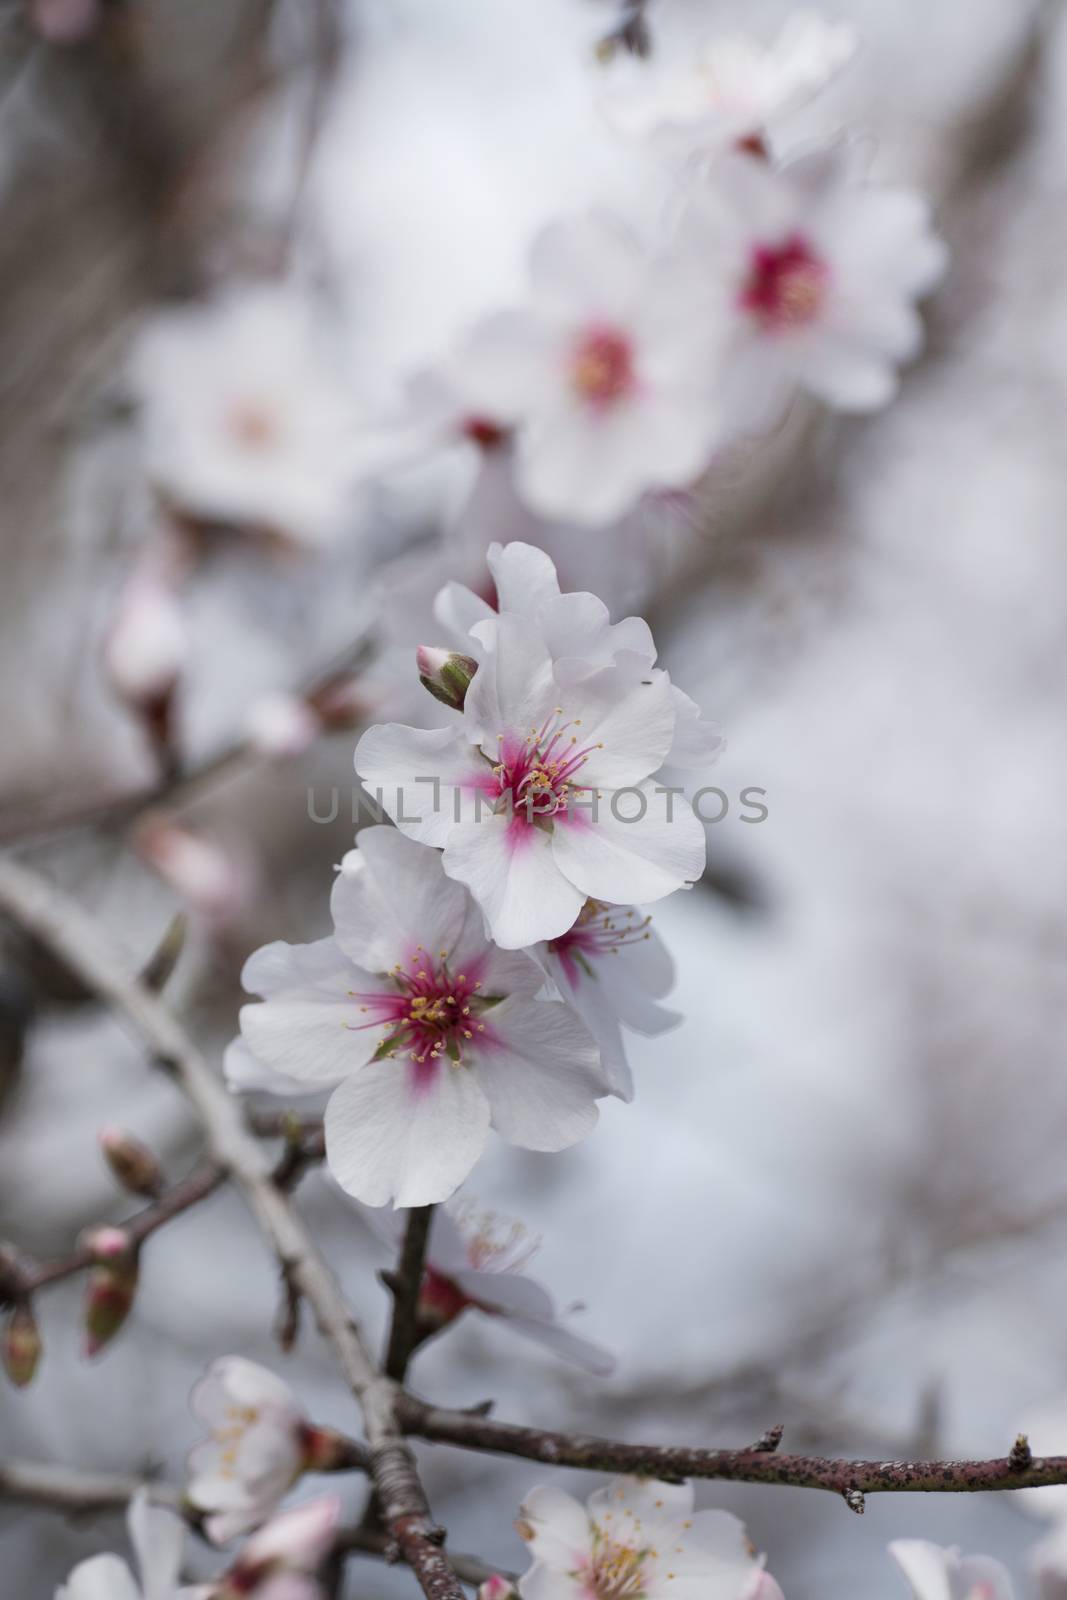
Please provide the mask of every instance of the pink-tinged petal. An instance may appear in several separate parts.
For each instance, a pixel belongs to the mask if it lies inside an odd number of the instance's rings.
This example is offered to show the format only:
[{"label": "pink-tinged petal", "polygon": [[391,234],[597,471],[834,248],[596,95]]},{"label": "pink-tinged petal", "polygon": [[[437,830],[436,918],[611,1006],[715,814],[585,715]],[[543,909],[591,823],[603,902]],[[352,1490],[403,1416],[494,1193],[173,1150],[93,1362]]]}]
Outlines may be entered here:
[{"label": "pink-tinged petal", "polygon": [[246,1567],[253,1571],[258,1565],[274,1561],[284,1562],[288,1567],[309,1573],[316,1571],[331,1549],[341,1509],[340,1497],[332,1495],[315,1499],[276,1516],[253,1537],[242,1552],[237,1564],[239,1570]]},{"label": "pink-tinged petal", "polygon": [[562,933],[572,925],[585,899],[585,895],[558,866],[551,836],[538,826],[527,823],[519,807],[514,816],[492,815],[455,829],[444,852],[443,863],[446,875],[467,886],[480,906],[493,939],[506,950],[517,950]]},{"label": "pink-tinged petal", "polygon": [[419,1066],[406,1060],[386,1059],[372,1064],[337,1088],[328,1105],[325,1120],[327,1160],[333,1174],[344,1190],[370,1205],[418,1206],[446,1200],[467,1176],[484,1148],[490,1122],[488,1102],[474,1071],[444,1059]]},{"label": "pink-tinged petal", "polygon": [[[520,1509],[521,1532],[535,1561],[543,1564],[554,1574],[568,1574],[588,1561],[591,1547],[592,1531],[587,1511],[572,1496],[553,1486],[538,1486],[527,1494]],[[520,1580],[520,1593],[528,1600],[526,1590]]]},{"label": "pink-tinged petal", "polygon": [[1014,1600],[1014,1590],[1010,1575],[1005,1567],[994,1558],[983,1556],[971,1556],[961,1559],[959,1569],[963,1594],[970,1600],[972,1596],[980,1596],[982,1600]]},{"label": "pink-tinged petal", "polygon": [[142,1600],[141,1592],[127,1564],[114,1554],[101,1554],[79,1564],[70,1574],[66,1584],[56,1591],[56,1600]]},{"label": "pink-tinged petal", "polygon": [[256,1058],[243,1038],[238,1037],[225,1050],[223,1060],[223,1072],[228,1087],[235,1093],[261,1091],[284,1097],[292,1097],[307,1094],[308,1084],[275,1070]]},{"label": "pink-tinged petal", "polygon": [[504,545],[494,543],[489,546],[487,560],[496,587],[499,612],[510,612],[539,620],[539,609],[544,602],[561,596],[555,565],[542,549],[516,540]]},{"label": "pink-tinged petal", "polygon": [[783,1592],[777,1582],[769,1573],[761,1572],[754,1575],[752,1585],[741,1595],[741,1600],[784,1600]]},{"label": "pink-tinged petal", "polygon": [[528,1149],[556,1151],[569,1147],[590,1132],[598,1118],[596,1099],[608,1092],[595,1042],[571,1010],[558,1002],[507,999],[485,1015],[489,1049],[479,1049],[474,1067],[490,1104],[493,1127],[511,1142]]},{"label": "pink-tinged petal", "polygon": [[899,1567],[910,1587],[915,1600],[954,1600],[950,1569],[958,1565],[958,1550],[945,1549],[925,1540],[897,1540],[889,1544],[888,1551]]},{"label": "pink-tinged petal", "polygon": [[617,1367],[616,1357],[602,1346],[582,1338],[562,1324],[519,1315],[508,1315],[507,1327],[538,1344],[565,1360],[596,1376],[609,1376]]},{"label": "pink-tinged petal", "polygon": [[241,1503],[213,1512],[204,1518],[204,1528],[210,1542],[216,1546],[223,1546],[250,1533],[260,1525],[270,1510],[247,1497]]},{"label": "pink-tinged petal", "polygon": [[282,1572],[269,1577],[264,1583],[258,1584],[255,1590],[255,1600],[321,1600],[323,1590],[315,1579],[306,1575],[292,1572]]},{"label": "pink-tinged petal", "polygon": [[373,802],[379,803],[405,834],[421,843],[438,846],[445,845],[457,822],[471,812],[475,795],[497,792],[488,763],[458,728],[424,730],[393,723],[373,726],[363,735],[355,751],[355,768]]},{"label": "pink-tinged petal", "polygon": [[556,823],[552,838],[552,855],[561,872],[586,896],[616,904],[656,900],[699,878],[705,865],[706,842],[703,828],[684,796],[656,793],[657,785],[651,781],[617,794],[603,790],[594,814],[581,807],[570,822]]},{"label": "pink-tinged petal", "polygon": [[131,1499],[127,1518],[130,1537],[141,1575],[144,1600],[171,1600],[181,1566],[185,1529],[182,1519],[172,1511],[151,1505],[147,1490],[141,1488]]},{"label": "pink-tinged petal", "polygon": [[598,669],[577,682],[559,682],[559,700],[567,720],[577,719],[574,749],[588,752],[575,774],[575,782],[595,788],[615,788],[641,782],[661,766],[671,746],[677,721],[671,683],[665,672],[648,668],[643,659],[623,652],[619,664]]},{"label": "pink-tinged petal", "polygon": [[507,613],[476,626],[472,635],[482,649],[482,662],[467,692],[463,714],[468,738],[479,740],[494,761],[499,753],[499,735],[510,735],[522,742],[532,731],[540,727],[557,703],[551,658],[535,622],[525,617]]},{"label": "pink-tinged petal", "polygon": [[338,945],[357,965],[374,972],[387,972],[397,965],[406,967],[417,944],[432,952],[455,949],[473,912],[467,894],[445,876],[439,856],[391,827],[380,825],[365,828],[358,834],[358,848],[345,856],[333,887],[331,905]]}]

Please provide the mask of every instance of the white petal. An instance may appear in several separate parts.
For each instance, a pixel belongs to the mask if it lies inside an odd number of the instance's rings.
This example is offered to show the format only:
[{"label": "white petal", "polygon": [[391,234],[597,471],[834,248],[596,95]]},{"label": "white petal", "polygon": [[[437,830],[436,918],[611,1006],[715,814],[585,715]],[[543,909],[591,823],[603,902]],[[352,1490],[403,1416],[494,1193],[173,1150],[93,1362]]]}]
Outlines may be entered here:
[{"label": "white petal", "polygon": [[171,1600],[181,1566],[185,1529],[184,1521],[172,1511],[151,1505],[147,1490],[141,1488],[131,1500],[128,1513],[128,1525],[131,1542],[137,1558],[142,1581],[144,1600]]},{"label": "white petal", "polygon": [[470,653],[470,630],[479,622],[492,619],[495,614],[493,607],[467,587],[450,580],[437,594],[433,607],[435,617],[449,635],[456,648]]},{"label": "white petal", "polygon": [[114,1554],[101,1554],[81,1563],[72,1570],[65,1585],[57,1591],[56,1600],[142,1600],[141,1593],[126,1563]]},{"label": "white petal", "polygon": [[374,972],[387,972],[398,964],[407,967],[418,945],[428,951],[453,950],[460,941],[472,909],[467,894],[445,876],[439,855],[393,828],[379,825],[360,830],[357,849],[345,856],[332,890],[331,905],[339,947],[359,966]]},{"label": "white petal", "polygon": [[480,740],[495,761],[498,753],[498,735],[512,735],[521,744],[532,731],[540,727],[555,705],[555,685],[551,658],[538,628],[529,618],[506,612],[494,620],[477,625],[473,635],[483,648],[483,661],[468,690],[463,712],[468,738]]},{"label": "white petal", "polygon": [[[364,1066],[372,1056],[381,1038],[376,1028],[365,1026],[367,1019],[359,1010],[359,1002],[346,996],[311,989],[290,991],[240,1009],[241,1032],[253,1054],[273,1069],[306,1083],[332,1083]],[[349,970],[350,989],[359,992],[375,992],[382,987],[378,979],[353,966]]]},{"label": "white petal", "polygon": [[630,617],[612,625],[607,607],[594,594],[575,592],[544,600],[537,609],[537,621],[549,650],[555,659],[577,657],[593,665],[610,665],[618,652],[627,651],[646,657],[649,667],[654,662],[656,653],[653,637],[647,623],[639,617]]},{"label": "white petal", "polygon": [[453,1273],[453,1279],[463,1292],[482,1307],[505,1316],[524,1315],[550,1321],[555,1316],[551,1298],[543,1287],[520,1272],[479,1270],[462,1267]]},{"label": "white petal", "polygon": [[636,239],[616,219],[601,213],[578,218],[561,219],[546,225],[531,247],[531,275],[537,300],[551,314],[569,322],[591,317],[602,323],[628,311],[639,294],[644,268],[644,258]]},{"label": "white petal", "polygon": [[888,1552],[897,1563],[911,1588],[915,1600],[954,1600],[949,1573],[951,1568],[958,1566],[958,1551],[943,1548],[925,1540],[899,1540],[889,1543]]},{"label": "white petal", "polygon": [[447,1199],[467,1176],[483,1150],[489,1126],[489,1105],[473,1070],[444,1060],[418,1067],[410,1062],[386,1059],[369,1066],[340,1086],[329,1102],[325,1118],[327,1161],[340,1186],[369,1205],[383,1205],[391,1200],[398,1206],[426,1205]]},{"label": "white petal", "polygon": [[674,738],[666,759],[667,766],[700,771],[712,764],[722,752],[725,742],[719,725],[702,718],[700,709],[694,701],[676,686],[672,686],[676,716]]},{"label": "white petal", "polygon": [[488,563],[496,587],[499,611],[513,613],[535,619],[542,604],[561,595],[555,566],[548,555],[537,547],[515,540],[503,546],[496,543],[490,545],[487,554]]},{"label": "white petal", "polygon": [[589,1133],[599,1117],[595,1099],[607,1092],[595,1043],[572,1011],[558,1002],[509,999],[486,1014],[486,1035],[490,1049],[479,1047],[475,1070],[490,1103],[493,1125],[508,1141],[530,1149],[557,1151],[570,1146]]},{"label": "white petal", "polygon": [[[643,659],[623,652],[619,664],[600,668],[575,683],[560,683],[559,696],[566,720],[579,719],[569,739],[576,741],[571,748],[590,751],[575,775],[576,782],[596,788],[617,788],[642,781],[661,766],[674,738],[676,715],[672,686],[666,673],[640,665]],[[566,678],[565,664],[556,670],[559,678]]]},{"label": "white petal", "polygon": [[247,992],[266,998],[279,991],[338,981],[345,975],[348,965],[333,938],[325,938],[308,944],[295,945],[278,940],[262,947],[249,956],[242,970],[242,985]]},{"label": "white petal", "polygon": [[453,830],[442,860],[448,876],[467,885],[484,914],[493,939],[506,950],[517,950],[564,932],[574,923],[586,894],[574,886],[557,864],[551,836],[539,827],[527,823],[520,810],[511,818],[493,814]]},{"label": "white petal", "polygon": [[655,900],[700,877],[705,863],[706,843],[703,829],[684,797],[657,794],[654,782],[636,786],[638,791],[602,792],[594,813],[579,811],[561,823],[557,818],[552,838],[553,857],[561,870],[586,896],[617,904]]},{"label": "white petal", "polygon": [[617,1363],[610,1351],[573,1333],[569,1328],[559,1323],[518,1315],[512,1315],[507,1317],[507,1326],[527,1338],[586,1371],[598,1376],[607,1376],[615,1370]]},{"label": "white petal", "polygon": [[277,1071],[256,1059],[244,1038],[238,1037],[227,1046],[223,1059],[223,1071],[228,1087],[235,1093],[261,1091],[284,1097],[291,1097],[307,1094],[307,1084]]},{"label": "white petal", "polygon": [[588,1561],[591,1547],[592,1530],[586,1510],[572,1496],[553,1486],[538,1486],[527,1494],[520,1509],[520,1517],[532,1530],[532,1536],[526,1540],[535,1562],[543,1563],[555,1573],[568,1573]]},{"label": "white petal", "polygon": [[680,1600],[738,1600],[762,1563],[762,1558],[754,1556],[743,1524],[732,1514],[719,1510],[704,1510],[689,1513],[665,1530],[663,1544],[671,1543],[650,1565],[648,1587],[650,1600],[667,1600],[676,1593]]},{"label": "white petal", "polygon": [[588,1600],[589,1592],[585,1579],[572,1570],[551,1566],[546,1561],[536,1561],[526,1573],[519,1578],[518,1589],[521,1600]]},{"label": "white petal", "polygon": [[819,340],[817,351],[805,365],[802,380],[805,387],[828,404],[842,410],[864,412],[881,408],[893,398],[899,385],[897,374],[888,359],[855,343],[827,338]]},{"label": "white petal", "polygon": [[[471,811],[475,793],[495,793],[496,787],[488,764],[459,728],[418,729],[399,724],[380,724],[369,729],[360,740],[355,751],[355,767],[373,799],[381,805],[404,833],[424,844],[444,845],[456,823]],[[481,668],[474,681],[481,678]]]},{"label": "white petal", "polygon": [[459,379],[469,410],[501,425],[520,421],[530,408],[544,404],[557,387],[562,366],[560,331],[534,312],[511,309],[488,316],[475,327],[463,345],[459,360]]},{"label": "white petal", "polygon": [[[640,1530],[642,1537],[633,1539],[639,1548],[652,1542],[653,1534],[671,1521],[692,1516],[693,1500],[693,1487],[691,1483],[672,1484],[654,1480],[619,1475],[605,1488],[594,1493],[588,1503],[590,1517],[603,1527],[612,1527],[611,1537],[622,1542],[631,1542],[631,1535]],[[730,1522],[741,1528],[736,1518],[730,1518]]]}]

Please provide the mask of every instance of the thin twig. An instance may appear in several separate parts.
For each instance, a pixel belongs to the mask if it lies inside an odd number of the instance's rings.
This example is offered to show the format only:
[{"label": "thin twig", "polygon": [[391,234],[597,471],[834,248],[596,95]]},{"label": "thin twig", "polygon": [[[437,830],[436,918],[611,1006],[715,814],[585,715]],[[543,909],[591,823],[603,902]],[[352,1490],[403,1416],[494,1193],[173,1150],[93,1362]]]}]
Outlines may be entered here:
[{"label": "thin twig", "polygon": [[825,1490],[843,1496],[854,1509],[862,1511],[862,1496],[879,1492],[969,1492],[1017,1489],[1067,1483],[1067,1456],[1036,1458],[1022,1467],[1020,1454],[987,1460],[953,1461],[884,1461],[834,1459],[776,1453],[763,1448],[721,1449],[637,1444],[513,1425],[469,1413],[432,1407],[405,1394],[400,1404],[400,1421],[405,1430],[422,1438],[469,1449],[526,1458],[548,1465],[661,1478],[665,1480],[714,1479],[794,1486]]},{"label": "thin twig", "polygon": [[286,1196],[274,1183],[268,1157],[244,1123],[242,1109],[166,1007],[127,973],[127,964],[104,930],[73,901],[22,865],[0,858],[0,908],[43,943],[124,1019],[149,1047],[158,1063],[171,1073],[199,1113],[214,1159],[223,1167],[246,1198],[286,1277],[310,1308],[361,1408],[370,1452],[371,1472],[386,1529],[396,1540],[429,1600],[460,1600],[463,1591],[443,1551],[444,1532],[433,1521],[410,1447],[402,1435],[396,1418],[398,1387],[376,1369],[334,1276]]},{"label": "thin twig", "polygon": [[418,1306],[434,1206],[413,1207],[409,1212],[393,1286],[394,1304],[385,1367],[386,1374],[400,1384],[404,1381],[411,1356],[418,1342]]}]

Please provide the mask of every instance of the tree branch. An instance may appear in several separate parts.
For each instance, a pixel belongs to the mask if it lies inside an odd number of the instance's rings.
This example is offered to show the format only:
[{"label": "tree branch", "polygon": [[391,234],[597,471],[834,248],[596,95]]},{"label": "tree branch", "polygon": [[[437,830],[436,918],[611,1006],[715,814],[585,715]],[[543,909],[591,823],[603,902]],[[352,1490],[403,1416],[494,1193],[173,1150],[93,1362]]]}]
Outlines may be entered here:
[{"label": "tree branch", "polygon": [[402,1247],[393,1284],[394,1304],[385,1367],[386,1374],[400,1384],[404,1381],[410,1358],[418,1342],[418,1305],[425,1264],[427,1246],[434,1210],[432,1204],[409,1210]]},{"label": "tree branch", "polygon": [[242,1191],[287,1280],[309,1305],[362,1411],[370,1455],[370,1470],[385,1526],[396,1540],[429,1600],[460,1600],[463,1591],[443,1552],[444,1530],[434,1524],[411,1450],[401,1433],[396,1416],[398,1388],[375,1367],[332,1272],[284,1194],[274,1183],[268,1157],[245,1125],[239,1105],[169,1011],[153,994],[127,975],[127,963],[103,929],[74,902],[25,867],[7,858],[0,860],[0,909],[42,942],[90,988],[112,1007],[148,1046],[157,1062],[171,1073],[195,1107],[206,1130],[212,1156]]},{"label": "tree branch", "polygon": [[842,1496],[854,1511],[862,1512],[864,1495],[880,1492],[970,1492],[1019,1489],[1067,1483],[1067,1456],[1032,1458],[1027,1466],[1018,1443],[1010,1456],[988,1460],[954,1461],[887,1461],[834,1459],[784,1454],[757,1448],[721,1449],[635,1444],[496,1422],[476,1413],[435,1408],[404,1394],[398,1412],[404,1430],[425,1439],[469,1449],[524,1458],[549,1465],[677,1480],[689,1478],[726,1480],[821,1489]]}]

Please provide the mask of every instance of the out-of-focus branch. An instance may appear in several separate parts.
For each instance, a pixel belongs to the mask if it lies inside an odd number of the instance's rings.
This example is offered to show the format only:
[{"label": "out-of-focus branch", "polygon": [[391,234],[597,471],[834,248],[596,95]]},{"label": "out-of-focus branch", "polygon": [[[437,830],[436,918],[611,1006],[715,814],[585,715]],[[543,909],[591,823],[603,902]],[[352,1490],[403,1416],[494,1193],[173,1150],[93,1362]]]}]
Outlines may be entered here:
[{"label": "out-of-focus branch", "polygon": [[397,1268],[392,1284],[394,1303],[385,1367],[386,1375],[401,1384],[404,1380],[410,1358],[418,1342],[418,1304],[434,1207],[430,1205],[410,1209]]},{"label": "out-of-focus branch", "polygon": [[1034,1458],[1024,1437],[1018,1440],[1009,1456],[987,1460],[953,1461],[885,1461],[837,1459],[782,1454],[759,1446],[773,1443],[774,1433],[747,1449],[722,1449],[636,1444],[496,1422],[478,1413],[439,1409],[405,1395],[400,1406],[400,1421],[406,1430],[423,1438],[469,1449],[526,1458],[548,1465],[678,1480],[689,1478],[737,1481],[821,1489],[842,1496],[853,1511],[863,1512],[865,1495],[880,1492],[918,1492],[929,1493],[999,1491],[1067,1483],[1067,1456]]},{"label": "out-of-focus branch", "polygon": [[205,1128],[212,1156],[241,1190],[275,1255],[286,1280],[313,1311],[319,1328],[361,1408],[370,1452],[370,1470],[385,1529],[395,1539],[428,1600],[460,1600],[462,1589],[443,1550],[444,1532],[433,1521],[409,1444],[403,1437],[397,1418],[398,1387],[376,1369],[333,1273],[275,1180],[265,1152],[244,1124],[242,1110],[167,1008],[149,991],[127,975],[127,963],[103,929],[74,902],[32,872],[7,858],[0,860],[0,909],[39,939],[139,1035],[160,1065],[171,1073],[195,1107]]},{"label": "out-of-focus branch", "polygon": [[[57,1466],[15,1461],[0,1465],[0,1500],[46,1507],[71,1515],[91,1515],[123,1510],[137,1491],[146,1487],[153,1503],[173,1510],[198,1527],[179,1487],[160,1481],[88,1471]],[[341,1556],[366,1555],[394,1563],[404,1559],[398,1544],[386,1534],[355,1527],[339,1529],[334,1547]],[[453,1553],[450,1558],[457,1577],[474,1588],[496,1573],[510,1580],[516,1576],[471,1554]]]}]

